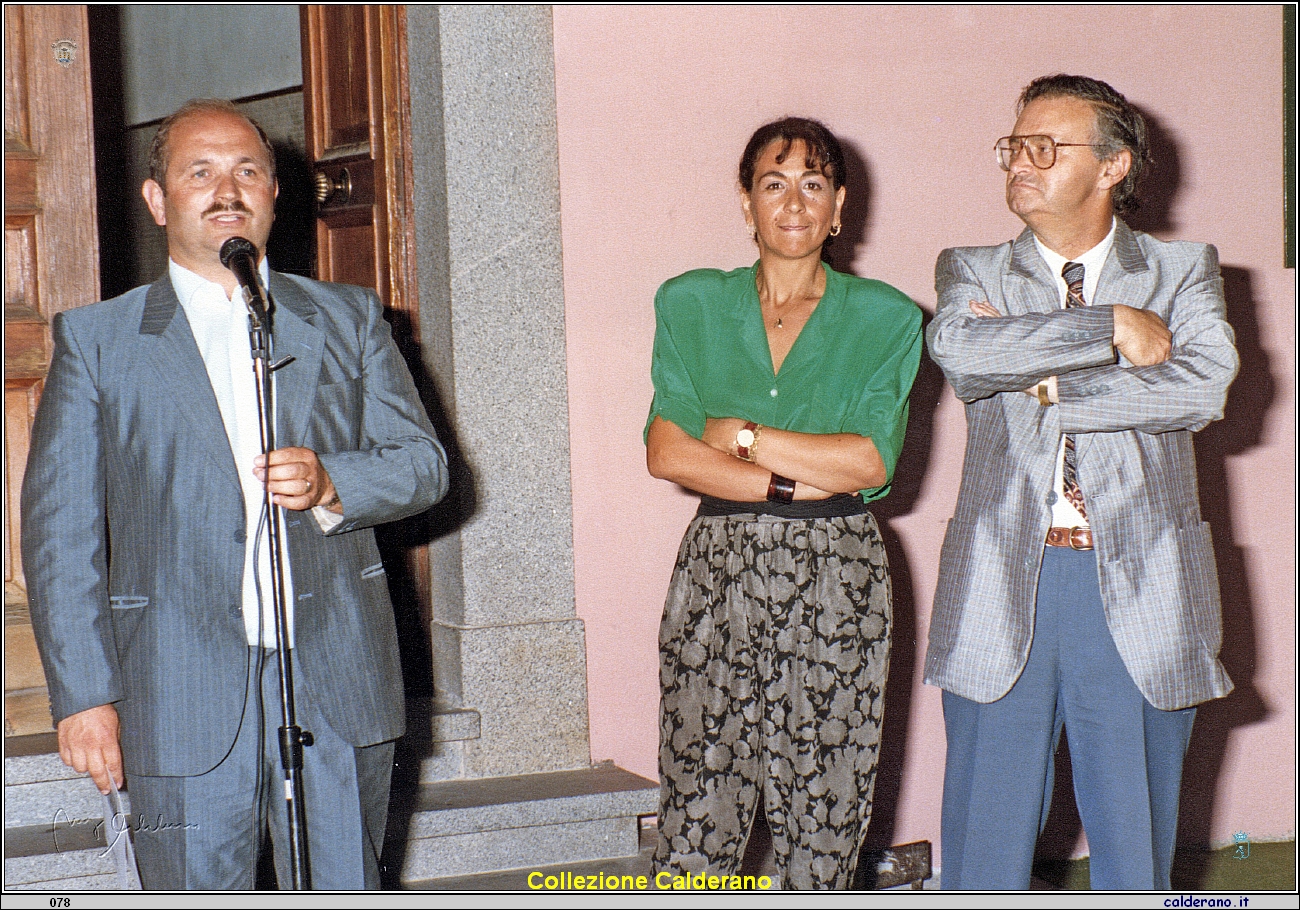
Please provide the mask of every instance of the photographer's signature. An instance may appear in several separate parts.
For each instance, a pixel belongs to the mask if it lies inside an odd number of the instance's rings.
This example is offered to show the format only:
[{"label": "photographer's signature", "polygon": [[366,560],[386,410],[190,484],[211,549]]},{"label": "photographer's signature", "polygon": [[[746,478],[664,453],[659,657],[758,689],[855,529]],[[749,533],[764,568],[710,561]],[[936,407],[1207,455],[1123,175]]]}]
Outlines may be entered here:
[{"label": "photographer's signature", "polygon": [[[107,846],[101,856],[108,855],[123,835],[129,831],[155,833],[168,830],[197,830],[200,826],[196,824],[174,823],[165,822],[160,814],[155,823],[120,812],[106,818],[71,818],[64,809],[58,808],[51,823],[55,852],[62,852],[58,840],[60,825],[69,828],[84,826],[92,826],[92,834],[98,839],[102,837]],[[105,830],[105,825],[112,834],[111,841]]]}]

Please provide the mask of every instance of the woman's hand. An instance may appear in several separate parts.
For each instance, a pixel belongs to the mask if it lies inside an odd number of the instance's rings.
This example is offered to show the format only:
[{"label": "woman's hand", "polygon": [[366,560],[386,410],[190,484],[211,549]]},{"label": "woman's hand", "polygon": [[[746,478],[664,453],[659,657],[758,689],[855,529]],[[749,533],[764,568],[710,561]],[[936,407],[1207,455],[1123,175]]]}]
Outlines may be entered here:
[{"label": "woman's hand", "polygon": [[[762,427],[759,439],[749,450],[756,464],[771,473],[791,478],[817,488],[834,492],[851,492],[883,486],[887,480],[884,464],[872,439],[849,433],[823,434],[805,433]],[[708,418],[702,440],[715,450],[736,457],[736,435],[746,423],[740,418]]]},{"label": "woman's hand", "polygon": [[737,456],[736,445],[736,436],[745,425],[746,421],[736,418],[707,418],[702,440],[711,447],[732,456]]},{"label": "woman's hand", "polygon": [[[735,501],[758,502],[765,501],[773,469],[746,462],[689,435],[675,424],[657,417],[651,424],[647,437],[647,467],[651,476],[672,481],[695,492]],[[794,499],[799,500],[827,499],[833,493],[796,479]],[[736,428],[743,426],[743,421],[732,419]],[[735,428],[731,432],[730,443],[734,448]],[[724,430],[715,429],[715,433],[722,439]]]}]

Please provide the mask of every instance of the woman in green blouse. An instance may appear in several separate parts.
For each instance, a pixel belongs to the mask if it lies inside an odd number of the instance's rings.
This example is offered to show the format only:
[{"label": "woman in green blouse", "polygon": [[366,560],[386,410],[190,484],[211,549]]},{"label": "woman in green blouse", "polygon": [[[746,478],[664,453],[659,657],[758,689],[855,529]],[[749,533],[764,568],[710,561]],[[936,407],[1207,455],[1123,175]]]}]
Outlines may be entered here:
[{"label": "woman in green blouse", "polygon": [[751,139],[740,162],[741,203],[760,255],[753,268],[693,271],[666,282],[656,296],[657,327],[652,366],[655,395],[645,433],[649,473],[701,493],[701,507],[684,536],[661,624],[660,837],[654,860],[658,871],[716,874],[725,887],[739,866],[760,797],[770,826],[781,883],[786,888],[849,887],[869,818],[882,721],[891,614],[888,568],[879,530],[866,504],[887,494],[905,432],[908,394],[919,363],[921,312],[906,296],[884,283],[834,272],[820,258],[827,237],[839,234],[846,193],[843,152],[834,136],[817,121],[789,118],[762,126]]}]

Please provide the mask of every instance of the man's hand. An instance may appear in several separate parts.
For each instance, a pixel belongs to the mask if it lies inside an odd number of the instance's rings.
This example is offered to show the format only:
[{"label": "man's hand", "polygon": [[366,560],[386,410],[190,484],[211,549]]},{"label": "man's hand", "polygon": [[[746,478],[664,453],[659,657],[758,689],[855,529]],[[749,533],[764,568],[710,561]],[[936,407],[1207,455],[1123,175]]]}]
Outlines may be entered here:
[{"label": "man's hand", "polygon": [[64,763],[80,773],[88,773],[102,794],[110,792],[110,776],[119,788],[125,783],[119,736],[119,719],[114,705],[106,704],[71,715],[59,722],[57,732],[60,756]]},{"label": "man's hand", "polygon": [[267,484],[274,504],[296,511],[303,511],[320,505],[337,514],[343,514],[343,508],[330,478],[314,451],[299,446],[273,450],[269,455],[269,481],[266,457],[260,455],[255,459],[254,474],[258,480]]},{"label": "man's hand", "polygon": [[1150,366],[1165,362],[1170,357],[1172,336],[1165,322],[1154,312],[1137,309],[1121,304],[1114,304],[1112,308],[1114,323],[1113,346],[1135,366]]},{"label": "man's hand", "polygon": [[997,309],[987,302],[983,302],[974,300],[969,301],[970,308],[975,316],[979,318],[983,318],[998,317],[1002,315]]}]

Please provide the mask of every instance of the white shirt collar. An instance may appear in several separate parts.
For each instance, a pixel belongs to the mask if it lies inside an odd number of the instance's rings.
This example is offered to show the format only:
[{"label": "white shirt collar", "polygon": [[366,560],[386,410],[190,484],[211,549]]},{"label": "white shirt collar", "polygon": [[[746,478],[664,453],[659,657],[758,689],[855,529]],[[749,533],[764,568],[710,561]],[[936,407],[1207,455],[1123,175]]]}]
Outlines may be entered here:
[{"label": "white shirt collar", "polygon": [[1111,229],[1103,240],[1085,253],[1070,260],[1052,250],[1042,243],[1036,234],[1034,238],[1037,249],[1055,278],[1062,307],[1069,290],[1061,271],[1067,262],[1081,263],[1085,267],[1083,294],[1085,300],[1090,303],[1094,302],[1103,266],[1113,245],[1117,222],[1113,217]]},{"label": "white shirt collar", "polygon": [[1113,244],[1116,228],[1116,220],[1112,217],[1112,224],[1109,232],[1102,241],[1085,253],[1072,259],[1068,259],[1047,247],[1035,234],[1034,238],[1038,251],[1048,265],[1054,276],[1061,279],[1061,272],[1067,262],[1076,262],[1084,264],[1086,276],[1098,275]]},{"label": "white shirt collar", "polygon": [[[218,284],[207,279],[169,259],[169,277],[179,301],[188,311],[189,305],[196,295],[206,290],[209,294],[214,287],[223,298],[228,300],[233,298],[227,296],[224,289]],[[269,268],[266,256],[262,256],[258,269],[264,286],[269,286]]]}]

